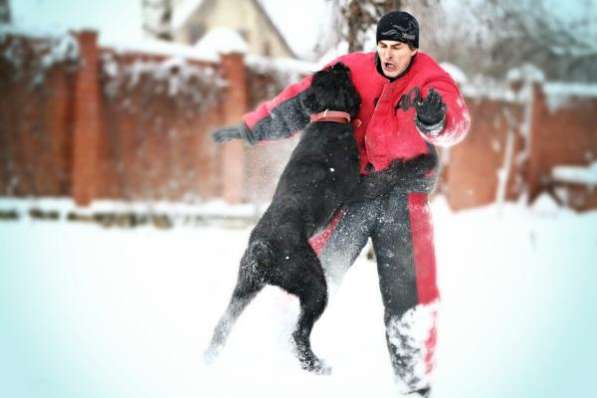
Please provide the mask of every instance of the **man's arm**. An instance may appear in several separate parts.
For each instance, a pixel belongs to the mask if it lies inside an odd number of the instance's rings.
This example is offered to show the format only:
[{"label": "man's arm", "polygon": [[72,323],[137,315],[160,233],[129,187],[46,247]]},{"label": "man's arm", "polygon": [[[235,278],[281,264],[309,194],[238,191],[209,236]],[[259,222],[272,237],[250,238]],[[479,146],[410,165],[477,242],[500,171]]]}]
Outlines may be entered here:
[{"label": "man's arm", "polygon": [[222,142],[234,139],[241,139],[251,144],[266,140],[272,140],[286,138],[303,129],[309,123],[309,116],[301,105],[301,99],[303,94],[310,85],[312,77],[308,76],[299,82],[289,86],[274,98],[259,105],[255,110],[244,115],[240,124],[216,130],[213,134],[213,139],[217,142]]},{"label": "man's arm", "polygon": [[447,73],[443,72],[428,81],[422,89],[422,97],[415,102],[416,116],[415,122],[418,130],[424,140],[434,145],[447,147],[456,144],[463,140],[470,128],[471,121],[469,112],[462,95],[456,84]]}]

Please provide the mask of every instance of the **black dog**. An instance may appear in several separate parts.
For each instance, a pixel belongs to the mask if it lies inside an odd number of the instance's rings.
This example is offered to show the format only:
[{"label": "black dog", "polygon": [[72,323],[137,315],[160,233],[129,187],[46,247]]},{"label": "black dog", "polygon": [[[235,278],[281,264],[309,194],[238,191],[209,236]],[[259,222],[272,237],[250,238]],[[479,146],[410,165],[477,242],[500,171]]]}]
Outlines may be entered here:
[{"label": "black dog", "polygon": [[[216,327],[210,346],[206,354],[208,360],[212,359],[222,348],[234,322],[247,305],[266,284],[275,285],[298,297],[301,308],[298,323],[292,335],[299,361],[304,369],[318,373],[329,373],[329,368],[311,351],[310,336],[313,325],[323,312],[327,302],[327,288],[322,267],[308,240],[318,229],[324,225],[355,188],[359,181],[358,156],[352,125],[348,123],[326,122],[313,122],[306,127],[280,178],[270,206],[251,233],[248,247],[241,260],[237,284],[227,309]],[[355,118],[360,106],[360,98],[350,79],[348,67],[337,63],[334,67],[316,73],[313,77],[311,86],[305,93],[301,102],[307,113],[314,114],[327,110],[342,111]]]},{"label": "black dog", "polygon": [[[298,297],[301,306],[299,319],[295,330],[292,334],[297,356],[303,369],[317,373],[329,373],[330,369],[311,351],[310,336],[314,324],[323,312],[327,303],[327,287],[322,266],[308,240],[320,228],[324,227],[339,207],[358,191],[359,180],[358,154],[351,124],[327,120],[323,121],[312,121],[305,129],[300,140],[282,174],[270,205],[251,233],[248,246],[241,260],[237,283],[226,311],[215,328],[214,334],[206,354],[206,361],[212,361],[223,347],[234,323],[249,303],[266,284],[275,285]],[[350,78],[349,68],[339,63],[315,74],[309,89],[302,96],[301,103],[307,114],[320,114],[327,110],[344,112],[353,118],[357,115],[360,105],[360,98]],[[382,194],[379,190],[361,189],[364,197]]]}]

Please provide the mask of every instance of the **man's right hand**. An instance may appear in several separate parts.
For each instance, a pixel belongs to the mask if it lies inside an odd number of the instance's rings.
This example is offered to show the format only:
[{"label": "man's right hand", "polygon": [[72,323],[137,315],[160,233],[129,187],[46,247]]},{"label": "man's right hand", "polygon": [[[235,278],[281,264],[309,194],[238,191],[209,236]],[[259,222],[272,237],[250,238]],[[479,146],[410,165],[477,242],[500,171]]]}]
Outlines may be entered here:
[{"label": "man's right hand", "polygon": [[215,130],[212,134],[212,138],[216,143],[220,143],[229,141],[235,139],[245,139],[246,136],[245,131],[245,127],[241,124],[238,125],[222,128]]}]

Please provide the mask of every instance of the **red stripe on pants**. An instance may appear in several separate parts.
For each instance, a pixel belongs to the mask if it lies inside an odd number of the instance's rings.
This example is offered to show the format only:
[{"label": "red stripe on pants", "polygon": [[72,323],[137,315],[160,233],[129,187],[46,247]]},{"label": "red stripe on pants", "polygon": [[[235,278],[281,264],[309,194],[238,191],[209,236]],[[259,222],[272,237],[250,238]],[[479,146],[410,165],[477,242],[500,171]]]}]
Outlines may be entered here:
[{"label": "red stripe on pants", "polygon": [[[418,300],[419,304],[428,304],[439,298],[439,291],[437,287],[436,274],[436,266],[433,237],[433,230],[431,222],[431,215],[428,203],[428,194],[424,193],[410,193],[408,201],[413,249],[413,258],[415,265]],[[433,324],[428,337],[425,343],[425,352],[424,359],[427,375],[432,372],[434,365],[434,355],[437,338],[436,319],[436,315],[434,312],[433,317]]]},{"label": "red stripe on pants", "polygon": [[338,224],[342,217],[345,213],[342,209],[334,215],[332,219],[323,231],[315,235],[309,239],[309,243],[319,258],[321,253],[327,242],[336,228]]},{"label": "red stripe on pants", "polygon": [[408,201],[413,249],[413,258],[415,265],[418,300],[419,304],[427,304],[439,298],[439,293],[436,281],[436,266],[433,237],[433,229],[431,223],[431,216],[428,204],[428,194],[424,193],[410,193]]}]

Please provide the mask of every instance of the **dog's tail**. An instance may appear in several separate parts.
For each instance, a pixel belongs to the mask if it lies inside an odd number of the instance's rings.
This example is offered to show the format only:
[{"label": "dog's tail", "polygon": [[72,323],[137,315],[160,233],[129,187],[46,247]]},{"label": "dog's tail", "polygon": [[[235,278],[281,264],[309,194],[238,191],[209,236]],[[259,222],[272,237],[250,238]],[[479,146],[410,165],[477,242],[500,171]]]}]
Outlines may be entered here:
[{"label": "dog's tail", "polygon": [[257,268],[268,268],[273,266],[273,251],[272,247],[270,243],[264,240],[256,240],[251,242],[249,246],[248,251],[250,257],[253,261],[253,265]]}]

